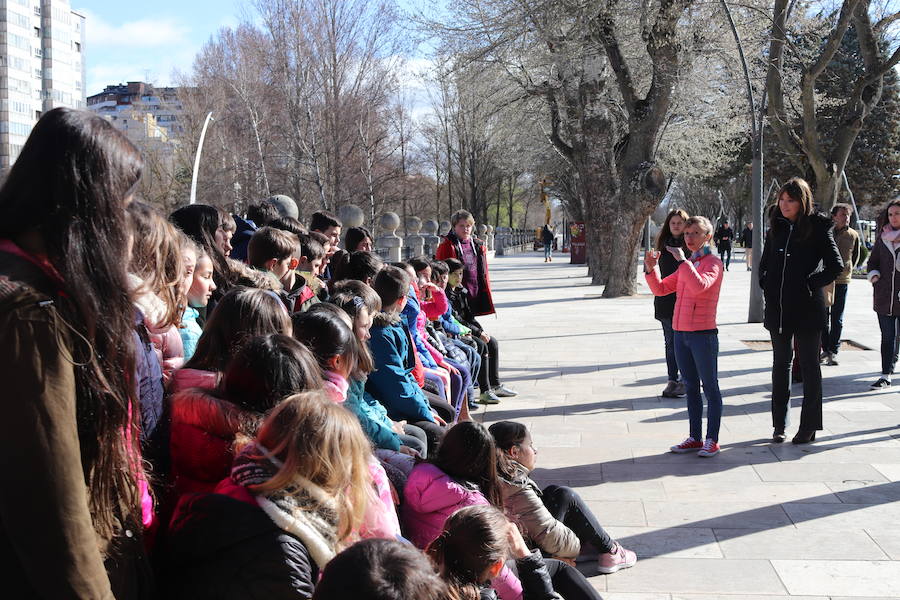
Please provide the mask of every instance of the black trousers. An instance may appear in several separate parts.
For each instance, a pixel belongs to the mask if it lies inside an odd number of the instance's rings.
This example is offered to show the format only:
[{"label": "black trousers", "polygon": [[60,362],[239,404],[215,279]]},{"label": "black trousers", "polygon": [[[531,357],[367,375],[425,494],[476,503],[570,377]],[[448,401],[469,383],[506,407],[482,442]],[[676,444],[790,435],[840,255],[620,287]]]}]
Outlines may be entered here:
[{"label": "black trousers", "polygon": [[485,342],[481,339],[473,335],[472,338],[478,345],[479,353],[482,359],[482,365],[478,377],[479,388],[484,392],[500,385],[499,370],[499,348],[496,338],[490,337],[490,342]]},{"label": "black trousers", "polygon": [[552,559],[545,559],[554,589],[560,595],[566,600],[602,600],[602,598],[579,570],[564,562]]},{"label": "black trousers", "polygon": [[583,544],[588,543],[595,547],[600,553],[610,553],[616,544],[599,523],[595,516],[576,492],[567,486],[549,485],[542,492],[542,501],[552,516],[572,530]]},{"label": "black trousers", "polygon": [[803,380],[803,400],[799,430],[804,431],[822,430],[822,385],[819,355],[821,344],[821,330],[810,330],[784,333],[770,332],[773,349],[772,390],[771,408],[773,428],[777,431],[784,432],[789,423],[790,403],[790,373],[793,356],[792,339],[797,342],[797,357]]}]

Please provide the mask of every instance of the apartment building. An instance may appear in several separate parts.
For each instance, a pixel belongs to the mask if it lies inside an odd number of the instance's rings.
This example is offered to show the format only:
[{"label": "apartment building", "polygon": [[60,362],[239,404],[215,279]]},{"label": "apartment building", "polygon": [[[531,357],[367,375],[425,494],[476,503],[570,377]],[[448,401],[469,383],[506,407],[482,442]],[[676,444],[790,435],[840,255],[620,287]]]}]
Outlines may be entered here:
[{"label": "apartment building", "polygon": [[106,118],[121,131],[128,133],[136,127],[146,130],[151,138],[159,138],[159,132],[152,128],[157,127],[164,130],[167,138],[175,140],[184,132],[180,120],[183,110],[182,105],[178,98],[178,87],[156,87],[149,83],[141,82],[129,82],[125,84],[109,85],[101,92],[86,99],[88,109]]},{"label": "apartment building", "polygon": [[44,112],[59,106],[81,108],[85,107],[85,67],[83,57],[85,42],[85,17],[72,9],[69,0],[0,0],[0,173],[5,173],[18,156],[33,126]]}]

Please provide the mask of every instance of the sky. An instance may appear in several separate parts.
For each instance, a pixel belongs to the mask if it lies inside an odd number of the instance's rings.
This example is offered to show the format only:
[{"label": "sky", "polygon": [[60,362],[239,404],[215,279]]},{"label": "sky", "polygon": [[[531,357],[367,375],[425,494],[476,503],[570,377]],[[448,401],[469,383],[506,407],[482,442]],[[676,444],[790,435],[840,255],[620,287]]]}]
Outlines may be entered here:
[{"label": "sky", "polygon": [[158,85],[175,84],[174,70],[189,71],[196,53],[211,36],[222,27],[237,25],[244,9],[240,0],[158,0],[151,2],[123,2],[119,0],[71,0],[72,8],[86,15],[86,36],[87,96],[103,91],[105,86],[129,81],[148,81]]}]

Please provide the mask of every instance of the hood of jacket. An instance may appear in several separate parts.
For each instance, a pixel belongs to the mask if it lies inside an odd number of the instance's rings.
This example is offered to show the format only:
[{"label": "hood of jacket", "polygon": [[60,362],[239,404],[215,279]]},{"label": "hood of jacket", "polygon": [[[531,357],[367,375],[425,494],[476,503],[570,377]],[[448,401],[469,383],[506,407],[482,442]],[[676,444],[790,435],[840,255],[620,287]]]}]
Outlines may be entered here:
[{"label": "hood of jacket", "polygon": [[397,312],[386,312],[382,311],[373,316],[373,326],[386,327],[401,324],[401,315]]}]

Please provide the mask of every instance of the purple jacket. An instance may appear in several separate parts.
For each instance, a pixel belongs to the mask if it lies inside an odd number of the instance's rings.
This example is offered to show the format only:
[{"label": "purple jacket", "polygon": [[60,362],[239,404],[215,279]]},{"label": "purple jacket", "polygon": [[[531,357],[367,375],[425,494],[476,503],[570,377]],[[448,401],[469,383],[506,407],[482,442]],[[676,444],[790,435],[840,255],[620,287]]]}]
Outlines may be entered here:
[{"label": "purple jacket", "polygon": [[[421,463],[411,471],[404,489],[404,503],[401,509],[401,516],[404,531],[410,540],[419,548],[424,549],[440,534],[447,519],[458,510],[469,506],[490,504],[476,486],[462,484],[452,479],[437,467],[429,463]],[[492,585],[502,600],[522,600],[523,594],[521,582],[505,566],[500,574],[492,581]]]}]

